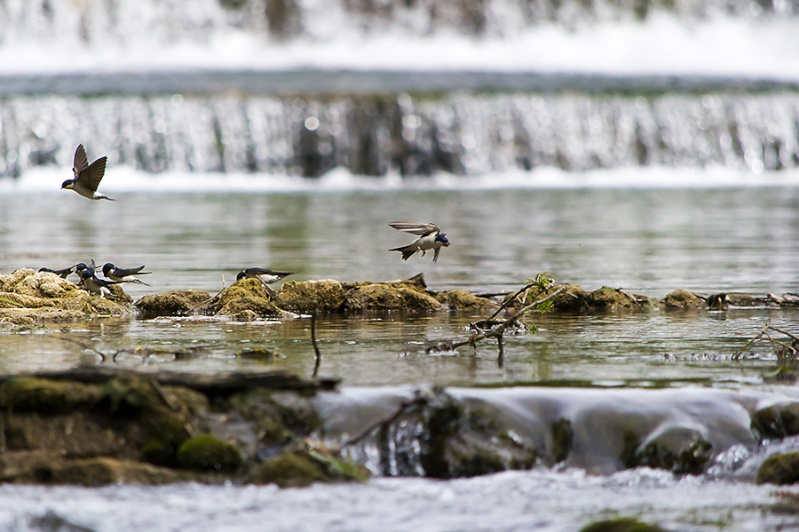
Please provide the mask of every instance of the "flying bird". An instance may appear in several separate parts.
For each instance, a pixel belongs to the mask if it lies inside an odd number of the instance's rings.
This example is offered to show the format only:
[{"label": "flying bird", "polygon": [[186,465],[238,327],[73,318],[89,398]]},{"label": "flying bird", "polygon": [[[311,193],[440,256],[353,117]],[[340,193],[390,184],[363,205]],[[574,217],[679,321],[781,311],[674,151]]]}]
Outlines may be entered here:
[{"label": "flying bird", "polygon": [[129,282],[141,284],[147,286],[151,286],[134,276],[138,275],[149,274],[152,272],[147,272],[141,271],[146,267],[143,265],[137,268],[126,269],[117,267],[111,263],[105,263],[102,269],[103,275],[110,280],[118,282]]},{"label": "flying bird", "polygon": [[61,188],[72,190],[84,197],[93,200],[105,199],[114,201],[116,200],[96,191],[104,175],[106,167],[107,159],[105,155],[88,165],[88,159],[83,145],[79,144],[74,154],[73,172],[74,178],[63,181]]},{"label": "flying bird", "polygon": [[435,223],[392,222],[388,225],[400,231],[406,232],[420,236],[415,241],[408,245],[390,249],[389,251],[400,251],[402,254],[402,259],[406,260],[420,250],[424,256],[427,250],[434,250],[433,262],[437,262],[441,247],[448,247],[450,243],[446,236]]}]

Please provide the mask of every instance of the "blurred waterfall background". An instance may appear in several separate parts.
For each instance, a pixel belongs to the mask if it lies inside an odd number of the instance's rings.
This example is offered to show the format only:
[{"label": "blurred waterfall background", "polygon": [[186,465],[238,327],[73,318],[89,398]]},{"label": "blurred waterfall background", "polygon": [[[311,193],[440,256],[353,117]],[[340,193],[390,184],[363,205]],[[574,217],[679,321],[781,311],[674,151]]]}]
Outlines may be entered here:
[{"label": "blurred waterfall background", "polygon": [[[799,2],[787,0],[479,0],[196,0],[189,4],[181,0],[5,0],[0,3],[0,183],[17,181],[16,187],[37,186],[36,170],[69,168],[74,147],[82,141],[92,154],[108,154],[110,166],[127,170],[105,184],[108,190],[146,188],[153,178],[199,187],[198,175],[249,176],[251,185],[298,183],[329,174],[398,179],[448,177],[465,186],[476,179],[489,186],[546,183],[547,170],[554,169],[566,184],[588,170],[620,171],[615,180],[646,185],[649,178],[680,182],[677,172],[690,168],[693,184],[710,178],[701,170],[722,168],[730,180],[790,181],[799,161]],[[672,174],[637,173],[643,168],[675,169]]]}]

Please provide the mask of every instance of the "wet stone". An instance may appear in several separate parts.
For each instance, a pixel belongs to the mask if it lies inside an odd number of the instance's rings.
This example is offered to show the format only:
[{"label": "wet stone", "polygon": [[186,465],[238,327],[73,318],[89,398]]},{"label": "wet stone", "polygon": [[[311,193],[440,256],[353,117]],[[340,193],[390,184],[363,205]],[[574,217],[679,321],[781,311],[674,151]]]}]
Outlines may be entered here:
[{"label": "wet stone", "polygon": [[135,302],[135,306],[141,313],[143,318],[147,319],[162,316],[178,316],[187,315],[192,313],[212,297],[206,292],[194,290],[177,290],[165,293],[145,296]]},{"label": "wet stone", "polygon": [[90,318],[100,316],[122,316],[132,314],[128,306],[133,300],[117,285],[111,287],[111,295],[104,298],[94,294],[90,294],[76,285],[51,273],[42,272],[38,273],[30,269],[21,269],[9,274],[0,276],[0,320],[14,324],[26,326],[45,321],[63,321]]},{"label": "wet stone", "polygon": [[668,310],[678,310],[701,309],[707,308],[707,303],[704,298],[686,290],[678,289],[666,295],[663,301],[664,307]]},{"label": "wet stone", "polygon": [[346,292],[341,282],[334,280],[312,280],[310,281],[289,281],[284,283],[279,293],[279,298],[282,304],[288,309],[303,312],[311,312],[316,308],[320,311],[338,312],[343,309],[346,299]]},{"label": "wet stone", "polygon": [[768,483],[781,485],[794,484],[799,480],[799,451],[795,452],[773,454],[766,459],[759,468],[754,481],[758,484]]}]

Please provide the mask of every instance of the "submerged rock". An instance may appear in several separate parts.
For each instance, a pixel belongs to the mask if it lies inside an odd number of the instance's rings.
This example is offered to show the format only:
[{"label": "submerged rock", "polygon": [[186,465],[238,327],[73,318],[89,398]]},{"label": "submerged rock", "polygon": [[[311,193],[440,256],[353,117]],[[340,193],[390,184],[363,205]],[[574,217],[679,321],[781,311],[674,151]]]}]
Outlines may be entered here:
[{"label": "submerged rock", "polygon": [[799,451],[786,453],[777,453],[770,456],[763,462],[757,472],[755,480],[758,484],[768,483],[781,485],[794,484],[799,481]]},{"label": "submerged rock", "polygon": [[266,461],[253,471],[247,480],[249,483],[260,484],[274,483],[281,487],[304,487],[317,482],[366,481],[370,476],[369,471],[362,465],[346,460],[332,453],[305,449],[286,452]]},{"label": "submerged rock", "polygon": [[218,471],[227,472],[234,472],[240,468],[244,462],[242,455],[235,445],[211,434],[204,434],[192,438],[182,443],[176,454],[177,463],[182,467],[193,470],[214,472]]},{"label": "submerged rock", "polygon": [[679,310],[700,309],[704,309],[708,307],[708,303],[704,298],[686,290],[678,289],[666,295],[663,301],[664,307],[668,310]]},{"label": "submerged rock", "polygon": [[486,311],[496,307],[498,305],[489,298],[477,296],[465,290],[450,290],[439,293],[435,295],[436,300],[445,305],[451,310],[463,311],[474,310]]},{"label": "submerged rock", "polygon": [[303,312],[312,312],[315,308],[320,311],[338,312],[342,310],[346,301],[346,292],[341,282],[334,280],[313,280],[309,281],[291,281],[284,283],[279,293],[280,301],[291,309]]},{"label": "submerged rock", "polygon": [[351,311],[384,310],[427,311],[443,309],[443,305],[431,295],[405,285],[390,283],[374,283],[370,284],[361,284],[347,291],[346,310]]},{"label": "submerged rock", "polygon": [[607,287],[603,287],[588,294],[586,298],[587,307],[591,310],[609,311],[626,310],[650,310],[655,308],[655,301],[649,297],[631,294],[620,289],[616,289]]},{"label": "submerged rock", "polygon": [[248,310],[260,317],[279,316],[284,313],[258,278],[244,278],[216,295],[207,305],[208,312],[215,315],[236,317]]},{"label": "submerged rock", "polygon": [[210,294],[204,291],[190,290],[178,290],[159,294],[144,296],[135,303],[136,308],[142,313],[142,317],[146,319],[162,316],[178,316],[189,315],[211,299]]}]

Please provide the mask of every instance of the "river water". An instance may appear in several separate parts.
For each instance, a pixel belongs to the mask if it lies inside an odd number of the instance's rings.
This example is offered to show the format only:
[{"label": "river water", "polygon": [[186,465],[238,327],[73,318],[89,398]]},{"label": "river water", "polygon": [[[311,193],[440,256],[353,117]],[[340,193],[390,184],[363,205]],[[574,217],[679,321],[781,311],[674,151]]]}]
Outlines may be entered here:
[{"label": "river water", "polygon": [[[393,186],[377,190],[350,184],[304,190],[225,192],[210,187],[204,192],[107,190],[118,202],[89,203],[70,192],[47,191],[35,186],[7,188],[0,196],[0,272],[23,267],[60,267],[91,259],[126,266],[147,264],[149,286],[131,285],[127,290],[134,298],[184,287],[216,292],[232,281],[239,268],[258,265],[295,271],[295,279],[392,280],[422,272],[432,290],[456,288],[493,293],[514,290],[539,271],[592,290],[606,285],[659,298],[679,287],[707,294],[720,292],[783,293],[799,291],[799,188],[793,186],[613,187],[609,186],[452,189],[442,186]],[[96,489],[3,486],[0,526],[8,530],[51,529],[56,522],[97,530],[174,529],[257,530],[266,522],[275,530],[403,530],[410,527],[428,530],[573,530],[582,523],[617,516],[635,516],[681,530],[759,530],[796,524],[795,518],[767,510],[776,502],[772,488],[751,485],[752,475],[769,450],[797,445],[790,440],[758,449],[735,446],[724,452],[706,475],[687,478],[645,468],[593,477],[578,469],[534,469],[445,482],[413,478],[377,478],[362,486],[316,486],[306,489],[184,485],[156,488],[118,486]],[[775,368],[773,354],[762,344],[742,363],[729,358],[767,323],[793,331],[799,317],[796,311],[756,308],[720,312],[537,316],[538,333],[507,338],[501,365],[494,344],[484,343],[474,352],[426,354],[425,341],[465,337],[471,315],[449,314],[406,316],[401,313],[321,318],[318,332],[323,358],[319,375],[341,378],[347,395],[380,402],[381,387],[512,385],[603,388],[722,388],[796,399],[794,388],[771,383],[764,376]],[[285,368],[310,376],[314,362],[307,319],[238,323],[201,320],[99,320],[3,334],[0,350],[4,373],[100,363],[97,355],[63,338],[83,341],[109,356],[118,353],[117,365],[213,373],[235,368]],[[429,255],[404,261],[388,250],[408,239],[386,225],[395,219],[432,220],[442,225],[452,243],[434,264]],[[168,350],[197,347],[192,357],[175,360]],[[165,351],[143,358],[131,352],[133,346]],[[247,350],[269,348],[274,357],[249,357]]]},{"label": "river water", "polygon": [[[656,2],[579,1],[381,2],[299,0],[288,2],[198,0],[189,11],[182,0],[55,2],[47,0],[7,0],[0,4],[0,274],[24,267],[61,268],[92,259],[125,267],[147,265],[147,285],[125,286],[134,299],[175,289],[222,290],[243,267],[258,266],[297,272],[288,279],[395,280],[422,273],[431,290],[463,289],[479,293],[511,292],[541,271],[590,291],[605,286],[659,298],[680,287],[697,292],[799,293],[799,183],[797,9],[794,3],[739,0]],[[377,476],[364,485],[317,485],[303,489],[226,485],[68,487],[0,486],[0,530],[513,530],[571,531],[600,518],[635,517],[674,530],[781,530],[799,527],[795,511],[779,512],[777,489],[752,483],[756,468],[769,453],[799,449],[797,437],[755,445],[745,422],[703,475],[680,475],[644,468],[592,475],[585,468],[556,466],[445,481]],[[708,431],[739,394],[767,404],[799,399],[795,386],[770,380],[776,362],[768,346],[756,343],[739,362],[730,357],[767,324],[798,333],[799,311],[764,307],[720,311],[534,316],[537,333],[506,337],[503,360],[489,341],[457,353],[425,353],[426,341],[465,337],[475,315],[441,312],[432,315],[378,314],[320,317],[321,376],[341,378],[341,392],[324,399],[342,412],[358,407],[384,412],[419,387],[443,384],[456,394],[477,396],[522,420],[535,419],[531,396],[586,407],[595,397],[633,413],[686,412],[700,431]],[[315,366],[307,317],[246,323],[200,319],[101,319],[18,330],[0,326],[0,373],[97,364],[210,373],[238,368],[284,368],[308,376]],[[92,159],[108,154],[109,168],[100,190],[119,201],[91,203],[58,187],[70,174],[71,153],[81,141]],[[404,261],[391,249],[410,240],[386,225],[395,219],[438,223],[452,243],[434,264],[429,255]],[[268,348],[272,356],[252,356],[256,348]],[[176,360],[175,348],[193,353]]]}]

